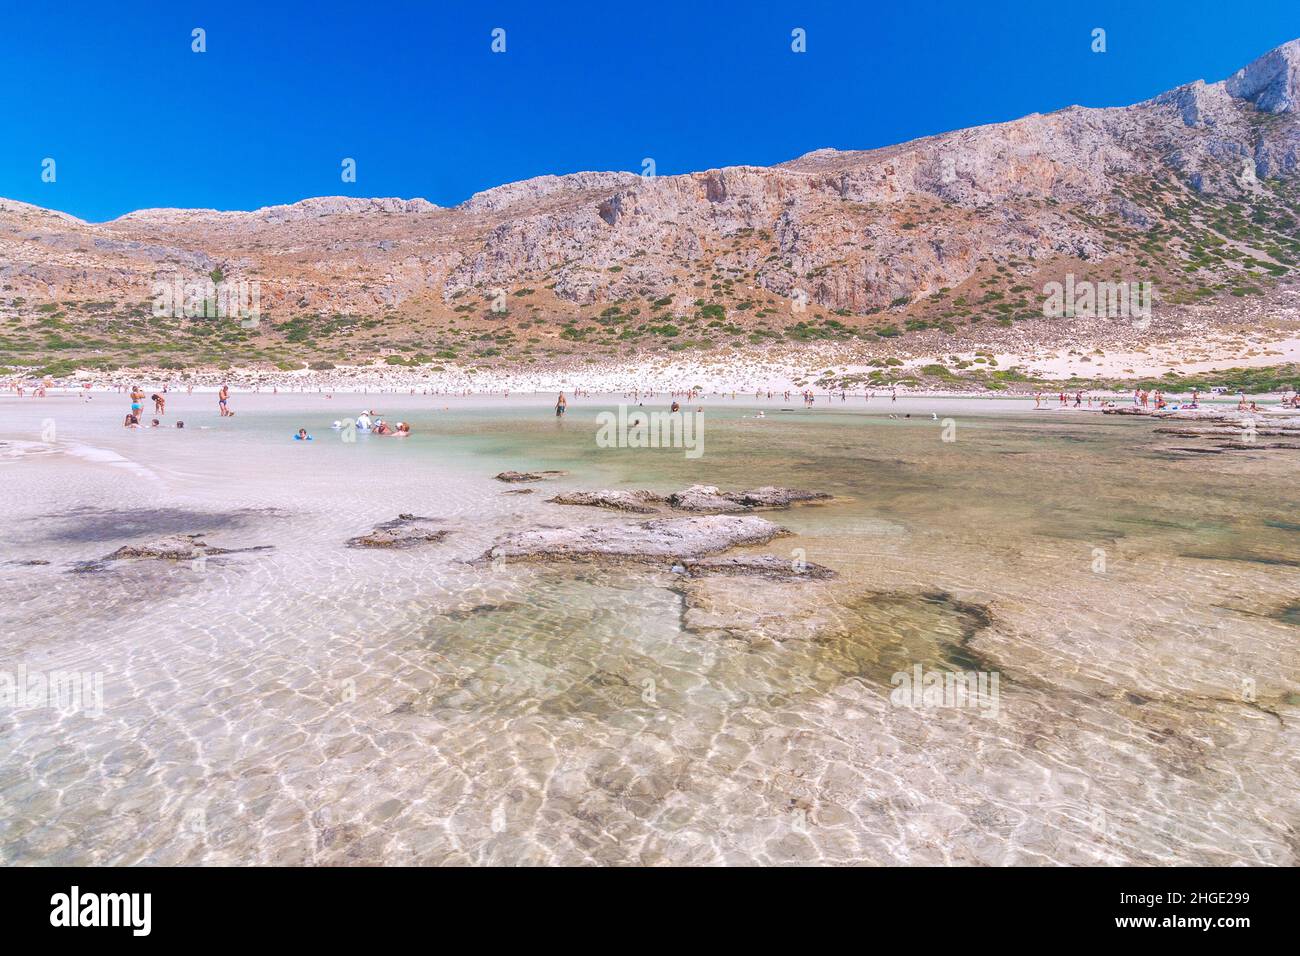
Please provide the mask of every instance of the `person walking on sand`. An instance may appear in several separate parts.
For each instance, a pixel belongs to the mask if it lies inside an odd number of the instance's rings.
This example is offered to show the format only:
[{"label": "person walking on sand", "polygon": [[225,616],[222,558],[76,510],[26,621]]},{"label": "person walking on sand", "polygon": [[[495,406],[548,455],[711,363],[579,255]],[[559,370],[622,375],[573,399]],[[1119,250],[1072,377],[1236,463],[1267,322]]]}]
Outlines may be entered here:
[{"label": "person walking on sand", "polygon": [[563,416],[567,409],[567,400],[565,395],[562,391],[558,397],[555,409],[555,414],[557,418]]},{"label": "person walking on sand", "polygon": [[233,414],[228,407],[229,392],[228,385],[223,384],[218,393],[218,404],[221,417],[228,417]]}]

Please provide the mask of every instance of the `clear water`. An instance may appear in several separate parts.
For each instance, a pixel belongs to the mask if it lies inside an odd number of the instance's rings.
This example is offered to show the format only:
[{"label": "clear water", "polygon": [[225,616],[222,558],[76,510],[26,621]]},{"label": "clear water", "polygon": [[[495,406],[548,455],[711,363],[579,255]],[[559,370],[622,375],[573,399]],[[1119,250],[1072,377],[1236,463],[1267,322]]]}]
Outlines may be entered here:
[{"label": "clear water", "polygon": [[[543,403],[400,396],[236,396],[237,418],[217,419],[212,396],[170,395],[167,422],[184,417],[187,429],[124,431],[121,396],[0,399],[0,472],[9,519],[0,526],[0,673],[79,671],[102,677],[102,712],[33,705],[0,707],[0,861],[21,864],[869,863],[874,864],[1296,863],[1300,686],[1300,504],[1294,451],[1189,456],[1144,423],[1076,412],[1032,412],[1032,403],[880,399],[788,413],[708,400],[704,457],[690,461],[678,450],[597,448],[594,400],[576,401],[560,423]],[[832,582],[682,577],[655,566],[471,564],[502,533],[538,525],[622,523],[637,517],[546,503],[557,490],[608,487],[675,489],[696,481],[732,488],[774,484],[831,492],[835,501],[768,515],[794,534],[754,550],[821,563],[840,572]],[[916,667],[998,674],[998,711],[891,703],[891,675]],[[210,544],[275,548],[189,564],[123,561],[89,574],[71,569],[128,543],[168,532],[208,532]],[[443,542],[399,553],[347,549],[343,541],[403,511],[429,516],[452,533]],[[412,438],[341,441],[328,422],[368,406],[415,424]],[[524,496],[491,477],[504,469],[568,470]],[[956,421],[956,441],[945,443],[931,411]],[[310,445],[289,440],[300,425],[314,432]],[[42,423],[54,420],[55,442],[41,443]]]}]

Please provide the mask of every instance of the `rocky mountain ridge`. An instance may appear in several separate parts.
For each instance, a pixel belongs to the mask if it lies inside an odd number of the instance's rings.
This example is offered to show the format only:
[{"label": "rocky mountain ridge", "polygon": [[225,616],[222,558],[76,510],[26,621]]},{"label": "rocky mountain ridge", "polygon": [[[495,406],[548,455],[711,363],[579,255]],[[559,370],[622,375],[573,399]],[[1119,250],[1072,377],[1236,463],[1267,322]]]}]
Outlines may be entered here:
[{"label": "rocky mountain ridge", "polygon": [[1066,109],[867,151],[818,150],[774,167],[740,166],[653,178],[627,172],[589,172],[539,177],[482,191],[455,207],[443,208],[421,199],[323,197],[246,212],[150,209],[98,224],[11,200],[0,200],[0,313],[16,317],[42,307],[75,316],[78,301],[145,315],[156,282],[220,277],[258,282],[270,330],[301,317],[377,318],[412,332],[458,319],[499,320],[505,298],[511,318],[554,319],[543,341],[614,310],[641,323],[705,320],[752,331],[756,319],[807,316],[862,327],[918,322],[929,328],[981,321],[1024,321],[1039,316],[1038,287],[1065,274],[1155,283],[1164,305],[1199,302],[1204,294],[1251,296],[1300,265],[1300,41],[1294,39],[1218,83],[1194,82],[1130,107]]}]

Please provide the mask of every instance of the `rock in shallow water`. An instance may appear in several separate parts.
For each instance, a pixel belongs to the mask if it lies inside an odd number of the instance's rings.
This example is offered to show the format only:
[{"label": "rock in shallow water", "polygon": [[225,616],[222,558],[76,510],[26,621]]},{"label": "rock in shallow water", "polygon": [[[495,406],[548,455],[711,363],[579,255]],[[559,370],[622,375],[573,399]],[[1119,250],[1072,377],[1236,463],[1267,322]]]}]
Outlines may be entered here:
[{"label": "rock in shallow water", "polygon": [[494,476],[497,480],[508,483],[531,482],[541,481],[549,478],[567,475],[566,471],[552,470],[536,472],[505,471]]},{"label": "rock in shallow water", "polygon": [[208,545],[204,539],[204,532],[168,535],[138,544],[122,546],[112,553],[97,561],[81,562],[73,569],[79,571],[96,571],[105,569],[107,562],[128,559],[149,559],[179,561],[193,561],[201,558],[272,549],[273,545],[264,545],[242,548],[225,548]]},{"label": "rock in shallow water", "polygon": [[654,513],[658,510],[653,504],[663,502],[663,497],[647,491],[617,490],[600,490],[596,491],[579,491],[564,493],[548,499],[549,503],[598,507],[643,514]]},{"label": "rock in shallow water", "polygon": [[403,513],[393,520],[379,524],[366,534],[352,538],[347,541],[347,546],[361,548],[401,549],[442,540],[449,532],[444,529],[438,529],[424,523],[433,519],[421,517],[407,513]]},{"label": "rock in shallow water", "polygon": [[147,558],[169,560],[191,560],[204,556],[210,556],[229,553],[227,549],[208,545],[203,539],[203,533],[170,535],[139,544],[122,546],[103,560],[115,560],[133,558]]},{"label": "rock in shallow water", "polygon": [[837,573],[832,569],[810,562],[794,562],[787,558],[776,555],[756,555],[751,556],[716,557],[686,560],[682,566],[686,574],[693,576],[714,573],[757,576],[766,578],[784,580],[810,579],[823,580],[836,577]]},{"label": "rock in shallow water", "polygon": [[685,490],[666,495],[644,490],[608,490],[567,492],[547,500],[554,503],[591,506],[638,513],[653,513],[659,509],[655,506],[666,506],[674,510],[701,513],[741,513],[761,509],[787,508],[796,503],[829,500],[832,496],[824,493],[767,486],[743,492],[722,492],[714,485],[693,485]]},{"label": "rock in shallow water", "polygon": [[691,517],[661,518],[624,526],[583,526],[567,528],[540,528],[511,534],[497,541],[484,555],[483,559],[527,560],[620,559],[635,561],[659,561],[698,558],[717,553],[739,545],[764,544],[776,537],[791,533],[768,520],[753,516],[712,515]]}]

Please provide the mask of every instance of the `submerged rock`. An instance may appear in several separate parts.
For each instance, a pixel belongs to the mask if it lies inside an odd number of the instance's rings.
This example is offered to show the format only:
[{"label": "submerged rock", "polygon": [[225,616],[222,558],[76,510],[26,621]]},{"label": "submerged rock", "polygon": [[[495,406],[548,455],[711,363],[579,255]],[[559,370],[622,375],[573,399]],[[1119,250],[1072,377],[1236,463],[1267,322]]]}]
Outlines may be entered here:
[{"label": "submerged rock", "polygon": [[679,511],[716,514],[727,513],[741,513],[762,509],[786,508],[796,503],[831,499],[830,494],[769,486],[741,492],[723,492],[711,485],[693,485],[685,490],[665,495],[645,490],[605,490],[568,492],[548,499],[552,503],[599,507],[636,513],[655,513],[660,506]]},{"label": "submerged rock", "polygon": [[653,513],[658,510],[654,505],[663,501],[663,497],[647,491],[617,490],[600,490],[596,491],[579,491],[564,493],[548,499],[551,503],[600,507],[636,513]]},{"label": "submerged rock", "polygon": [[777,555],[717,557],[685,560],[682,566],[686,574],[693,576],[712,573],[751,575],[782,580],[811,579],[823,580],[836,577],[837,573],[832,569],[810,562],[795,562]]},{"label": "submerged rock", "polygon": [[568,472],[557,470],[545,470],[537,472],[503,471],[495,476],[496,480],[510,483],[529,482],[536,482],[555,477],[566,475]]},{"label": "submerged rock", "polygon": [[497,541],[483,556],[483,560],[556,560],[613,558],[637,561],[665,561],[704,557],[739,545],[764,544],[776,537],[791,533],[772,522],[753,516],[712,515],[708,516],[660,518],[625,526],[583,526],[567,528],[540,528],[511,534]]},{"label": "submerged rock", "polygon": [[432,520],[407,513],[403,513],[393,520],[376,525],[371,531],[363,535],[351,538],[347,542],[347,547],[400,549],[442,540],[449,532],[444,529],[438,529],[423,523]]},{"label": "submerged rock", "polygon": [[830,494],[797,489],[790,489],[771,486],[765,486],[745,492],[724,494],[730,500],[737,500],[748,508],[785,508],[797,503],[828,500],[832,498]]},{"label": "submerged rock", "polygon": [[122,546],[102,560],[116,560],[134,558],[147,558],[169,560],[191,560],[201,557],[228,553],[228,549],[208,545],[203,539],[203,533],[170,535],[140,544]]},{"label": "submerged rock", "polygon": [[123,546],[96,562],[88,562],[78,566],[78,570],[97,570],[102,568],[105,562],[127,559],[152,559],[178,561],[189,561],[212,556],[269,550],[273,545],[262,545],[244,548],[225,548],[209,545],[204,540],[205,532],[169,535],[138,544]]},{"label": "submerged rock", "polygon": [[668,495],[664,500],[668,505],[678,510],[701,512],[738,512],[749,510],[742,502],[720,492],[716,486],[702,485],[693,485],[685,490]]}]

